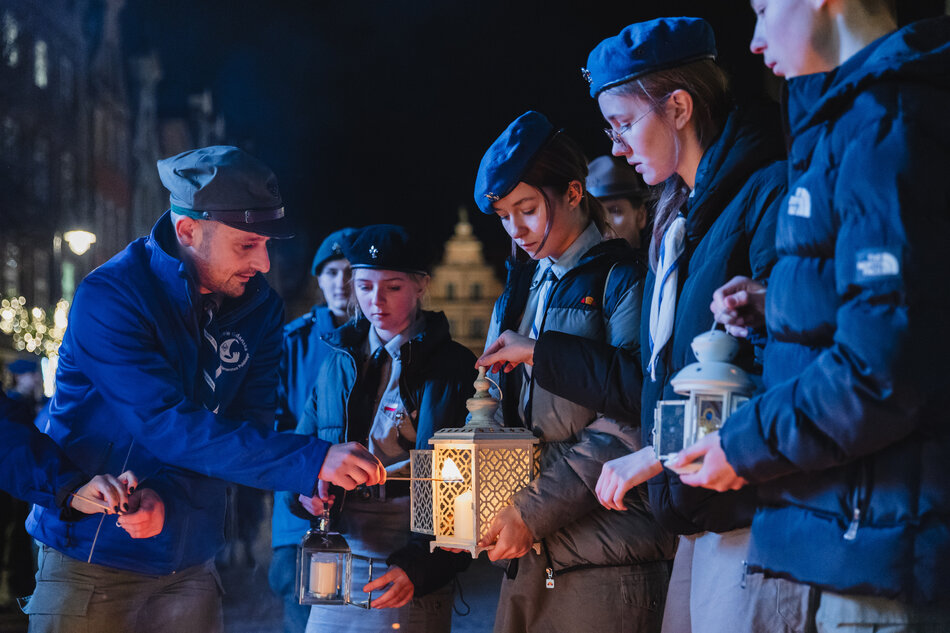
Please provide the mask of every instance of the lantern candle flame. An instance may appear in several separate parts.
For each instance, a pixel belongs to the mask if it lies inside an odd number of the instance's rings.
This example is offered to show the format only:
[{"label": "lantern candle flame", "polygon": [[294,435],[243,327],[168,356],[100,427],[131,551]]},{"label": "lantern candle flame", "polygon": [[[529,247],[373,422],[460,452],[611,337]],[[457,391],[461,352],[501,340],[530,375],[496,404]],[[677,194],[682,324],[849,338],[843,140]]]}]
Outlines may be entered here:
[{"label": "lantern candle flame", "polygon": [[456,481],[460,482],[463,481],[463,477],[459,469],[451,458],[447,458],[441,471],[441,477],[443,481]]}]

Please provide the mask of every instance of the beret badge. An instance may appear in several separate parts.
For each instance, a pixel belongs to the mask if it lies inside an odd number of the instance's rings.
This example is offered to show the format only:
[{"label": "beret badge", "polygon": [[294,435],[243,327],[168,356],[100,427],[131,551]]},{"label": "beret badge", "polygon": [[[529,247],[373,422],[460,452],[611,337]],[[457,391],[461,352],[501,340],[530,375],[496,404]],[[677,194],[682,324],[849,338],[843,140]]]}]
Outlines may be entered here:
[{"label": "beret badge", "polygon": [[581,68],[581,74],[583,78],[588,84],[592,83],[591,73],[589,69],[585,68]]},{"label": "beret badge", "polygon": [[372,245],[369,249],[369,253],[372,259],[377,259],[379,251],[378,250],[375,246],[376,245]]},{"label": "beret badge", "polygon": [[500,196],[496,194],[493,192],[489,192],[483,195],[490,200],[494,202],[500,200]]}]

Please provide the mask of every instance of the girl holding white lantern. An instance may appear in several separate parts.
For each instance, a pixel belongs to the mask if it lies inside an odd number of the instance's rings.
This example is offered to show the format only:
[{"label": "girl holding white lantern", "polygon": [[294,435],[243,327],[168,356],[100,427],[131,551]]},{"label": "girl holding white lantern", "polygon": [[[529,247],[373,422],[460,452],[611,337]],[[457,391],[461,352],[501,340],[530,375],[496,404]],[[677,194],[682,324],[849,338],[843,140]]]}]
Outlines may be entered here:
[{"label": "girl holding white lantern", "polygon": [[[538,386],[529,373],[521,369],[496,376],[505,394],[500,411],[506,426],[527,426],[541,439],[540,475],[525,488],[514,494],[509,505],[498,512],[479,546],[491,546],[490,559],[512,559],[502,585],[494,631],[521,632],[527,630],[658,631],[674,538],[659,528],[637,490],[628,497],[629,511],[613,513],[598,505],[593,489],[604,462],[638,447],[637,420],[618,421],[601,418],[594,409],[570,402]],[[635,351],[640,343],[637,330],[643,269],[629,245],[621,239],[605,239],[604,207],[584,190],[588,162],[575,143],[539,113],[530,111],[515,120],[486,152],[480,164],[474,195],[483,213],[496,215],[513,240],[508,282],[494,309],[486,353],[518,334],[527,340],[552,329]],[[541,555],[529,551],[536,540],[541,540]]]},{"label": "girl holding white lantern", "polygon": [[[310,399],[296,430],[335,443],[355,440],[365,444],[390,474],[408,472],[409,449],[427,447],[433,432],[445,426],[460,426],[465,420],[465,400],[473,393],[474,357],[467,349],[451,340],[444,314],[421,310],[421,299],[429,279],[424,259],[425,250],[412,241],[404,229],[391,225],[374,225],[358,231],[349,237],[343,251],[351,264],[353,293],[359,309],[357,317],[324,337],[330,349],[322,365]],[[332,606],[313,606],[307,626],[307,633],[390,630],[395,625],[425,633],[440,633],[451,628],[452,578],[470,562],[472,557],[439,550],[429,553],[428,538],[410,534],[410,499],[408,482],[392,481],[373,488],[354,491],[336,499],[322,481],[316,498],[300,497],[300,502],[314,516],[323,513],[323,500],[333,504],[335,526],[341,530],[354,554],[387,560],[388,571],[363,587],[363,591],[382,591],[367,612]],[[364,564],[354,561],[353,579],[365,578]]]}]

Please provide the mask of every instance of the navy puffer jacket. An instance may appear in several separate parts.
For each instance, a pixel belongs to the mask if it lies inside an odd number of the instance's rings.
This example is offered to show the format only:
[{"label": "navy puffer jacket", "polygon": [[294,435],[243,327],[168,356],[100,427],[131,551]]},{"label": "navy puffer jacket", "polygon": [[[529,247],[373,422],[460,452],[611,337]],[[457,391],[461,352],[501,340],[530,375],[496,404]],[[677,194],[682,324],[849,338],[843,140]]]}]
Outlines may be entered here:
[{"label": "navy puffer jacket", "polygon": [[789,81],[789,123],[794,138],[789,161],[790,195],[780,212],[776,238],[779,254],[767,295],[767,320],[771,336],[765,363],[768,391],[735,413],[721,432],[723,449],[739,474],[759,485],[763,507],[756,512],[749,563],[753,569],[845,593],[875,594],[917,603],[950,600],[950,428],[945,410],[950,381],[947,332],[950,285],[946,280],[946,251],[950,236],[950,17],[918,23],[877,40],[832,72],[801,77]]}]

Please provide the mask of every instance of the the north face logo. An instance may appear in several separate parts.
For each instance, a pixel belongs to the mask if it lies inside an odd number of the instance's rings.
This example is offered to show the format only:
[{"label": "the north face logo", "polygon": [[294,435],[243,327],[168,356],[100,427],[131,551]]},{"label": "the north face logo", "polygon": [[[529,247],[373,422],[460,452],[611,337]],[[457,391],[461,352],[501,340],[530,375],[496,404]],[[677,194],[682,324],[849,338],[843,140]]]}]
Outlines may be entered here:
[{"label": "the north face logo", "polygon": [[856,268],[859,279],[866,280],[880,278],[895,277],[899,275],[900,271],[900,264],[896,253],[888,249],[866,249],[858,252]]},{"label": "the north face logo", "polygon": [[788,201],[788,215],[805,218],[810,218],[811,212],[811,205],[810,194],[808,190],[802,187],[798,187]]}]

